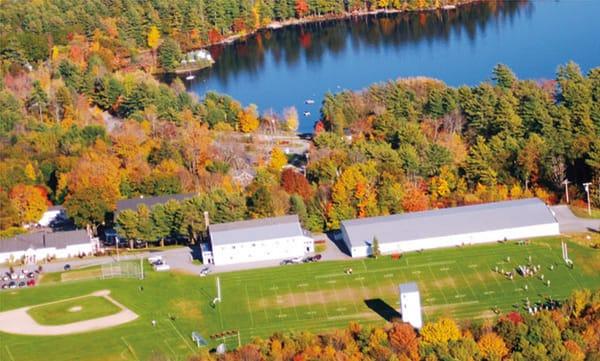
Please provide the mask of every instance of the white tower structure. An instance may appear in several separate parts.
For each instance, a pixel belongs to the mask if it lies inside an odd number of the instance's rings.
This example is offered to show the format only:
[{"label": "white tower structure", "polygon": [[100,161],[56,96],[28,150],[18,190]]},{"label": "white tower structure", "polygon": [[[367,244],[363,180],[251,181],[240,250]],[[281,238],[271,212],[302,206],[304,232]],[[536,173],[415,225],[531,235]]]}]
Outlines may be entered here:
[{"label": "white tower structure", "polygon": [[402,320],[412,325],[414,328],[419,329],[422,327],[422,315],[420,299],[420,295],[417,284],[415,282],[412,282],[399,285],[400,295],[400,300]]}]

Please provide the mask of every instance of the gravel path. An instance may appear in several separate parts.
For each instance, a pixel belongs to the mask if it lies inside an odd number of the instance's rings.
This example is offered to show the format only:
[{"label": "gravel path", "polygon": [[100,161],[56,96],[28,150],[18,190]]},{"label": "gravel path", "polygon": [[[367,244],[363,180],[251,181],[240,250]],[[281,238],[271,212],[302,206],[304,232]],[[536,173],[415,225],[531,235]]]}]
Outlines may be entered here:
[{"label": "gravel path", "polygon": [[[110,290],[102,290],[91,294],[47,303],[38,305],[30,306],[3,312],[0,313],[0,331],[15,334],[44,336],[55,335],[63,335],[86,332],[117,326],[137,319],[138,315],[133,312],[109,296]],[[91,296],[103,297],[122,309],[120,312],[112,315],[78,322],[55,326],[40,325],[27,312],[30,308],[45,305],[86,297]]]}]

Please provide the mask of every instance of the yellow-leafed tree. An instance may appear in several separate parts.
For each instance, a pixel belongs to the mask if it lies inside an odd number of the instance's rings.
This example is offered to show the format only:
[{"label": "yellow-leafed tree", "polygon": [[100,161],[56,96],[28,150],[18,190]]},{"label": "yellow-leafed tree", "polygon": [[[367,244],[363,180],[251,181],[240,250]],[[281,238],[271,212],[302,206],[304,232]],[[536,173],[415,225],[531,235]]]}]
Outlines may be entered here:
[{"label": "yellow-leafed tree", "polygon": [[272,170],[276,171],[280,171],[287,163],[287,157],[284,152],[280,149],[275,147],[271,152],[271,156],[269,164],[269,168]]},{"label": "yellow-leafed tree", "polygon": [[157,27],[153,25],[150,29],[147,36],[147,43],[149,47],[153,50],[157,49],[160,43],[160,33]]},{"label": "yellow-leafed tree", "polygon": [[494,332],[490,332],[483,335],[480,339],[478,343],[479,348],[485,360],[492,361],[498,361],[508,354],[508,350],[502,338]]}]

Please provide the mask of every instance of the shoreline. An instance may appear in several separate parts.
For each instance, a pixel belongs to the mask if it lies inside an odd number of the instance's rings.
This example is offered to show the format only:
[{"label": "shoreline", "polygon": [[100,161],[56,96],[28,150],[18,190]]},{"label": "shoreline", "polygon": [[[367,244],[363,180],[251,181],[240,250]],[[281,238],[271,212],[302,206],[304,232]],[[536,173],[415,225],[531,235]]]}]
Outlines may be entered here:
[{"label": "shoreline", "polygon": [[215,46],[232,44],[237,41],[244,40],[249,37],[255,35],[260,31],[267,30],[275,30],[296,25],[302,25],[330,21],[342,20],[376,15],[389,14],[411,13],[441,11],[459,11],[461,7],[475,3],[484,2],[484,0],[459,0],[457,4],[444,6],[437,8],[409,9],[408,10],[398,9],[388,9],[364,10],[349,12],[345,12],[338,14],[330,14],[319,16],[309,16],[301,18],[293,18],[281,21],[273,21],[266,25],[244,34],[234,34],[226,37],[216,42],[208,44],[202,47],[192,49],[192,50],[207,49]]}]

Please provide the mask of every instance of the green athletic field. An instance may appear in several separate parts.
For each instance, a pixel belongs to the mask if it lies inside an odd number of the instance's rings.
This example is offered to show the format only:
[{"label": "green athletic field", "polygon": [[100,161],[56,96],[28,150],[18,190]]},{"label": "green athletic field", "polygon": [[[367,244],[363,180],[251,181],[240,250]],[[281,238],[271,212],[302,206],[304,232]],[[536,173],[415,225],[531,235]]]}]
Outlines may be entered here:
[{"label": "green athletic field", "polygon": [[[212,334],[228,330],[239,330],[243,343],[257,336],[267,336],[276,331],[307,330],[315,332],[336,327],[345,327],[351,320],[366,323],[383,323],[385,318],[396,317],[394,309],[398,307],[398,283],[415,280],[419,284],[426,320],[445,314],[458,319],[472,320],[495,316],[491,309],[497,307],[504,312],[521,307],[526,296],[534,303],[546,296],[564,298],[575,288],[600,288],[600,251],[569,241],[570,257],[576,262],[573,270],[567,268],[561,258],[560,238],[534,240],[530,245],[518,245],[513,242],[405,254],[399,261],[385,255],[377,260],[369,259],[296,265],[221,274],[223,302],[212,309],[211,300],[216,296],[214,276],[205,277],[148,271],[146,280],[121,279],[78,281],[49,284],[30,289],[0,292],[0,311],[84,295],[103,289],[110,289],[112,297],[141,316],[138,320],[110,329],[69,336],[26,337],[0,333],[0,360],[14,361],[119,360],[146,360],[155,354],[163,354],[173,360],[181,360],[197,350],[190,337],[191,331],[198,331],[207,338]],[[527,262],[530,255],[534,264],[540,264],[546,280],[551,280],[550,288],[537,278],[524,278],[518,275],[512,281],[493,271],[496,266],[507,271]],[[353,268],[353,275],[345,275],[344,269]],[[229,339],[227,343],[234,346],[236,339]],[[209,339],[212,348],[218,342]],[[151,325],[152,319],[157,321],[156,328]]]},{"label": "green athletic field", "polygon": [[37,306],[28,310],[28,314],[38,323],[44,325],[58,325],[92,319],[111,315],[120,312],[121,308],[111,302],[104,297],[90,296],[54,303]]}]

